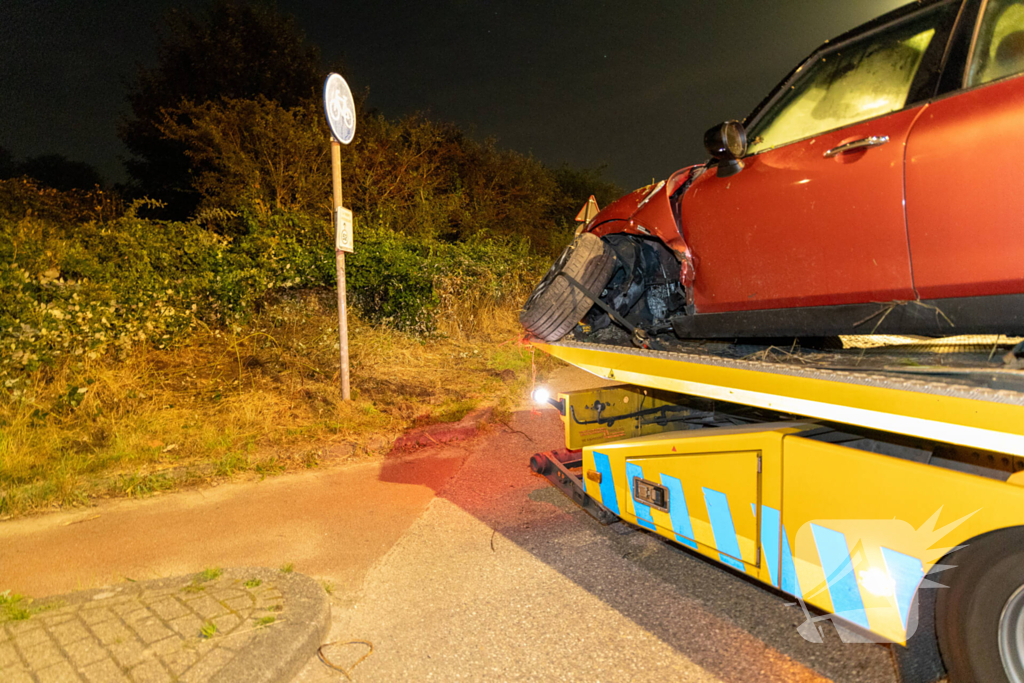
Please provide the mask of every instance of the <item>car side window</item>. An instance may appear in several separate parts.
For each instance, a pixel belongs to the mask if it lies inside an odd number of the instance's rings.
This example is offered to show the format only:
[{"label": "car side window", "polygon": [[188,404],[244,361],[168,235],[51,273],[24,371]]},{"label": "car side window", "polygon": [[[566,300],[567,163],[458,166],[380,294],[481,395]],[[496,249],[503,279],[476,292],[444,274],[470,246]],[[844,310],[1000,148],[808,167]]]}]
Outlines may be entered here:
[{"label": "car side window", "polygon": [[794,82],[786,93],[757,121],[748,135],[751,142],[747,152],[753,154],[843,127],[904,108],[921,63],[946,15],[942,12],[932,12],[894,26],[886,28],[823,54],[806,68],[805,73]]},{"label": "car side window", "polygon": [[987,83],[1024,72],[1024,0],[989,0],[985,7],[974,44],[966,85],[970,87]]}]

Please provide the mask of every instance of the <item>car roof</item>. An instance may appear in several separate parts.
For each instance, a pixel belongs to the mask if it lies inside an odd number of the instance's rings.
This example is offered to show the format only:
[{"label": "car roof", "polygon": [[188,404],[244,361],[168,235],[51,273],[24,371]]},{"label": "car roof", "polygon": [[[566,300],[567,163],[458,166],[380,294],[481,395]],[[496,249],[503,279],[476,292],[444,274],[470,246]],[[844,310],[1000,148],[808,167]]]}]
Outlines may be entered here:
[{"label": "car roof", "polygon": [[826,42],[815,51],[816,52],[826,45],[843,42],[859,35],[901,19],[920,10],[931,6],[945,3],[950,0],[915,0],[856,27]]}]

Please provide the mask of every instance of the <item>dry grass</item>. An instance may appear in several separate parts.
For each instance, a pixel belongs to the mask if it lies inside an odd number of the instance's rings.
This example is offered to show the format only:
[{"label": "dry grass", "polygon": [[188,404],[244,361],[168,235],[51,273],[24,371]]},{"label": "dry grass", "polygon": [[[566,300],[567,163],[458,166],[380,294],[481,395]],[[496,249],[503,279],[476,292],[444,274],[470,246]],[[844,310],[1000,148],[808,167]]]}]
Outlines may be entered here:
[{"label": "dry grass", "polygon": [[102,496],[138,496],[241,474],[262,477],[295,468],[314,467],[327,458],[367,456],[387,450],[393,437],[410,426],[458,419],[484,404],[506,412],[521,396],[530,379],[531,351],[518,343],[519,328],[512,308],[460,312],[440,322],[444,334],[426,339],[350,321],[353,402],[345,403],[339,399],[336,314],[332,292],[307,291],[288,295],[272,302],[246,326],[225,330],[203,330],[186,346],[164,351],[140,349],[123,360],[85,361],[37,375],[24,397],[0,397],[0,517],[81,504]]}]

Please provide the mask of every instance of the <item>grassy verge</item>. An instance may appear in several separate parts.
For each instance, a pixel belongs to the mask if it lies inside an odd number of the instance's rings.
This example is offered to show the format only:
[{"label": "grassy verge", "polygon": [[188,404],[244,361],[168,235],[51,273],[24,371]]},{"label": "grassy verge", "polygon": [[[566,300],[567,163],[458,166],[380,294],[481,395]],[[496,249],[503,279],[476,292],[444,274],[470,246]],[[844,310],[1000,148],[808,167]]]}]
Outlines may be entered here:
[{"label": "grassy verge", "polygon": [[[199,330],[186,346],[167,349],[139,348],[120,359],[108,357],[65,364],[19,395],[7,394],[0,402],[0,517],[84,504],[95,498],[144,495],[240,475],[262,477],[293,469],[314,467],[338,457],[364,457],[387,450],[394,436],[412,426],[457,420],[479,406],[493,406],[500,414],[515,405],[532,379],[532,353],[518,343],[519,329],[513,308],[479,308],[464,316],[455,311],[434,336],[416,336],[352,319],[350,323],[353,402],[340,402],[337,374],[338,356],[334,294],[328,290],[305,290],[280,296],[242,326]],[[537,356],[542,372],[553,361]]]}]

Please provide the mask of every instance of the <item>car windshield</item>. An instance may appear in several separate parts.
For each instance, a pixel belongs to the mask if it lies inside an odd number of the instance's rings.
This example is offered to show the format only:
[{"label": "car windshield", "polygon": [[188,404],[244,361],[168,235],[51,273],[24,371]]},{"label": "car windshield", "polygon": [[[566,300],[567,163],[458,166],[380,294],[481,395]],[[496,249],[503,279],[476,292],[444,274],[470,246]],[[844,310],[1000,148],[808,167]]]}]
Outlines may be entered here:
[{"label": "car windshield", "polygon": [[748,153],[756,153],[902,109],[905,105],[913,82],[923,59],[936,33],[936,25],[941,21],[935,12],[925,17],[881,31],[827,53],[811,64],[789,89],[765,114],[750,133],[751,143]]}]

